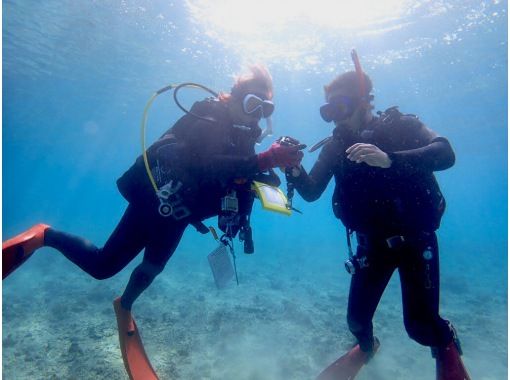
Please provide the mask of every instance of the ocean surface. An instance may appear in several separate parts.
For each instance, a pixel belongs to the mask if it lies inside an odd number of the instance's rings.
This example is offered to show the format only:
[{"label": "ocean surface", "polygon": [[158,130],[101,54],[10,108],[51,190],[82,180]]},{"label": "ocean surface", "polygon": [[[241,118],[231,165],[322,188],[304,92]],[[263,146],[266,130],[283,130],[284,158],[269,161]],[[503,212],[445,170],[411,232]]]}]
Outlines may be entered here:
[{"label": "ocean surface", "polygon": [[[436,174],[448,204],[439,232],[441,271],[441,315],[455,324],[463,345],[464,362],[474,380],[500,380],[508,377],[507,252],[507,140],[507,47],[507,1],[437,0],[352,1],[131,1],[21,1],[3,0],[2,227],[3,241],[39,222],[85,237],[101,247],[127,207],[114,182],[140,155],[140,122],[147,99],[157,90],[171,83],[198,82],[218,91],[229,91],[233,76],[255,61],[267,64],[274,78],[274,134],[255,149],[265,150],[277,136],[290,135],[310,146],[330,134],[333,126],[322,121],[318,109],[324,100],[323,87],[341,72],[353,69],[349,51],[355,46],[364,69],[373,80],[376,111],[398,104],[402,112],[415,114],[431,128],[450,140],[458,158],[455,167]],[[161,379],[184,380],[310,380],[355,343],[346,325],[346,310],[350,276],[342,267],[347,255],[345,231],[331,211],[332,182],[320,199],[309,204],[296,194],[293,205],[304,213],[288,217],[263,210],[257,202],[251,216],[256,254],[244,255],[240,242],[235,242],[239,283],[217,290],[206,257],[218,245],[210,235],[201,235],[190,227],[166,268],[132,308],[149,356]],[[2,370],[4,379],[127,379],[120,352],[112,300],[121,294],[134,267],[141,261],[141,255],[115,277],[102,281],[92,279],[51,248],[43,248],[2,283]],[[434,380],[436,367],[428,349],[409,339],[403,327],[400,286],[397,274],[393,277],[374,317],[375,332],[382,344],[379,352],[356,378],[383,380]],[[156,98],[148,119],[147,140],[150,144],[182,114],[168,93]],[[185,105],[208,95],[199,90],[182,90]],[[302,164],[309,170],[319,155],[307,152]],[[205,222],[216,226],[216,218]]]}]

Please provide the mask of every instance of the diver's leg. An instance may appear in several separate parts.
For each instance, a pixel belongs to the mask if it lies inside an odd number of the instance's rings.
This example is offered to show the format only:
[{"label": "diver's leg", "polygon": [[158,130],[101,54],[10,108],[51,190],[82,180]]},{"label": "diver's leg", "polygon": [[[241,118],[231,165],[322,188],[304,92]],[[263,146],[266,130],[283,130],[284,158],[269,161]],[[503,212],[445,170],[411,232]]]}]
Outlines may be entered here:
[{"label": "diver's leg", "polygon": [[148,288],[158,274],[162,272],[167,262],[175,251],[188,224],[182,223],[163,224],[163,228],[154,228],[151,232],[151,237],[146,247],[142,263],[135,268],[131,275],[125,290],[121,298],[121,304],[124,309],[131,310],[133,304],[143,291]]},{"label": "diver's leg", "polygon": [[460,343],[453,325],[448,321],[441,318],[439,314],[439,303],[440,285],[438,247],[437,240],[435,233],[423,233],[417,241],[412,243],[405,254],[404,264],[399,269],[402,287],[404,315],[404,322],[409,336],[420,344],[431,347],[433,356],[436,360],[436,375],[438,380],[455,379],[462,379],[469,380],[470,378],[461,358],[462,351],[460,347]]},{"label": "diver's leg", "polygon": [[452,332],[447,321],[439,317],[439,295],[440,291],[439,272],[439,260],[437,240],[434,233],[423,233],[417,238],[406,243],[402,257],[399,273],[401,282],[404,322],[407,332],[412,339],[425,346],[446,346],[452,339]]},{"label": "diver's leg", "polygon": [[372,351],[374,346],[373,326],[372,321],[374,314],[378,304],[395,268],[392,262],[383,260],[385,247],[365,247],[358,245],[357,253],[357,257],[367,256],[368,266],[357,270],[352,276],[351,280],[348,303],[347,318],[349,328],[353,335],[357,338],[362,351],[367,352]]},{"label": "diver's leg", "polygon": [[134,206],[129,205],[120,221],[103,248],[99,248],[85,239],[63,232],[50,228],[45,231],[44,244],[58,250],[67,258],[96,279],[104,279],[113,276],[126,266],[143,248],[147,239],[147,221],[145,215],[137,210]]}]

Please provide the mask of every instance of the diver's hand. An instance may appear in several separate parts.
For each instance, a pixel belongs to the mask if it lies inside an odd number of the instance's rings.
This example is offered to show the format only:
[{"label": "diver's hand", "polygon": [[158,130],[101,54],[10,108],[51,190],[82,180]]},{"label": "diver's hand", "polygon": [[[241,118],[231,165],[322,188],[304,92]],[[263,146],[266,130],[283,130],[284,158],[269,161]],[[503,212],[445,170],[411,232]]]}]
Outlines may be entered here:
[{"label": "diver's hand", "polygon": [[271,168],[282,167],[292,167],[299,166],[304,155],[301,151],[302,147],[299,145],[283,145],[275,141],[268,150],[257,155],[258,164],[260,171],[265,171]]},{"label": "diver's hand", "polygon": [[371,144],[360,143],[356,143],[348,148],[346,151],[348,159],[357,163],[362,163],[362,162],[374,167],[387,168],[391,166],[392,162],[388,155],[376,146]]}]

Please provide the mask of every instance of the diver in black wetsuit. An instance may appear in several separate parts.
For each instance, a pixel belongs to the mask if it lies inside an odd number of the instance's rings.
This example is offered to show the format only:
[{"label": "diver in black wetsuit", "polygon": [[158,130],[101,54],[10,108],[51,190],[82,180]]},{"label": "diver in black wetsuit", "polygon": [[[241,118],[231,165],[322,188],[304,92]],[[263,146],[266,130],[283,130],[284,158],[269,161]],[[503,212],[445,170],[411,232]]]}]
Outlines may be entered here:
[{"label": "diver in black wetsuit", "polygon": [[[100,249],[86,240],[41,224],[18,236],[16,249],[23,248],[26,258],[36,249],[43,245],[52,247],[60,251],[70,260],[96,279],[106,279],[118,273],[145,248],[143,260],[134,270],[120,302],[124,310],[131,310],[133,303],[163,269],[175,250],[187,226],[191,223],[203,232],[208,230],[200,221],[221,213],[221,198],[233,190],[237,192],[240,203],[239,212],[249,216],[253,199],[250,190],[250,181],[272,168],[299,164],[302,154],[297,147],[285,146],[275,143],[265,152],[255,154],[254,146],[262,131],[258,125],[261,118],[268,118],[273,111],[271,76],[265,67],[258,65],[250,67],[251,73],[238,78],[230,93],[196,103],[188,114],[183,117],[147,150],[148,163],[153,177],[159,188],[167,191],[166,208],[162,214],[161,200],[153,189],[142,156],[135,163],[117,182],[120,191],[129,204],[122,218],[104,246]],[[11,272],[5,272],[7,254],[4,249],[4,278]],[[280,181],[274,173],[265,180]],[[13,264],[11,271],[15,269],[20,263]]]},{"label": "diver in black wetsuit", "polygon": [[[435,231],[439,225],[446,204],[432,172],[447,169],[455,163],[455,156],[448,140],[429,129],[413,115],[402,115],[395,106],[375,117],[371,114],[372,85],[368,76],[359,69],[342,74],[325,87],[327,104],[321,107],[321,114],[326,122],[334,121],[336,127],[331,137],[323,141],[323,147],[319,157],[308,175],[304,169],[288,171],[287,178],[306,201],[315,201],[323,193],[333,176],[336,184],[332,201],[334,213],[346,225],[350,257],[345,266],[352,275],[347,312],[348,326],[359,342],[358,346],[322,373],[319,379],[344,379],[346,373],[354,374],[377,350],[379,343],[373,334],[372,320],[377,306],[394,270],[398,269],[401,282],[405,327],[410,337],[419,343],[433,348],[433,354],[437,359],[438,379],[468,379],[459,354],[460,350],[453,325],[439,316],[439,269],[438,246]],[[350,239],[352,233],[357,234],[357,253],[352,253]]]}]

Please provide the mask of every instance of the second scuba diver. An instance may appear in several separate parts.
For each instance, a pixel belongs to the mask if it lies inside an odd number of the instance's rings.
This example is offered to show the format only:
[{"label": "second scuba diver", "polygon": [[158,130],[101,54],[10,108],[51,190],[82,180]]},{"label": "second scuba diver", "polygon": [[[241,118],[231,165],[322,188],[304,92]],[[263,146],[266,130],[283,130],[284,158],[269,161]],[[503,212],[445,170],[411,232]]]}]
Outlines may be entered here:
[{"label": "second scuba diver", "polygon": [[[362,71],[355,50],[352,55],[356,70],[338,76],[324,89],[327,103],[320,108],[321,117],[327,122],[334,122],[335,128],[332,135],[311,149],[323,146],[319,157],[308,175],[303,168],[287,171],[287,178],[306,201],[319,199],[333,176],[336,183],[332,201],[333,211],[346,227],[349,256],[346,267],[351,276],[347,315],[348,327],[359,344],[321,373],[318,380],[351,380],[378,349],[379,341],[374,337],[372,319],[382,295],[394,271],[398,268],[401,284],[405,327],[410,337],[419,343],[432,348],[438,380],[463,380],[469,377],[460,357],[461,351],[455,330],[450,322],[439,316],[439,255],[436,233],[446,205],[433,172],[447,169],[454,164],[455,156],[448,140],[428,128],[413,115],[402,115],[395,106],[379,114],[378,118],[372,115],[371,79]],[[358,243],[356,253],[351,250],[351,236],[355,232]]]},{"label": "second scuba diver", "polygon": [[[129,336],[139,339],[131,311],[134,302],[162,271],[176,249],[187,226],[191,224],[204,233],[208,231],[201,221],[221,213],[222,198],[234,192],[239,200],[239,211],[245,224],[249,217],[253,200],[250,184],[253,179],[280,184],[275,174],[259,178],[264,172],[276,167],[298,166],[303,155],[299,147],[273,143],[267,151],[256,154],[254,147],[262,132],[258,124],[262,118],[269,118],[274,109],[272,79],[267,69],[261,65],[250,66],[250,73],[238,77],[230,92],[198,102],[149,148],[117,182],[119,190],[129,203],[124,214],[104,246],[100,248],[86,240],[43,224],[37,225],[3,244],[3,278],[9,275],[37,249],[43,246],[55,248],[76,265],[96,279],[106,279],[118,273],[144,249],[143,261],[133,271],[122,296],[114,302],[125,364],[131,378],[155,378],[152,368],[136,373],[139,361],[150,367],[140,341],[131,343],[122,341]],[[133,363],[128,363],[130,356],[136,356]],[[153,184],[160,189],[156,194]]]}]

